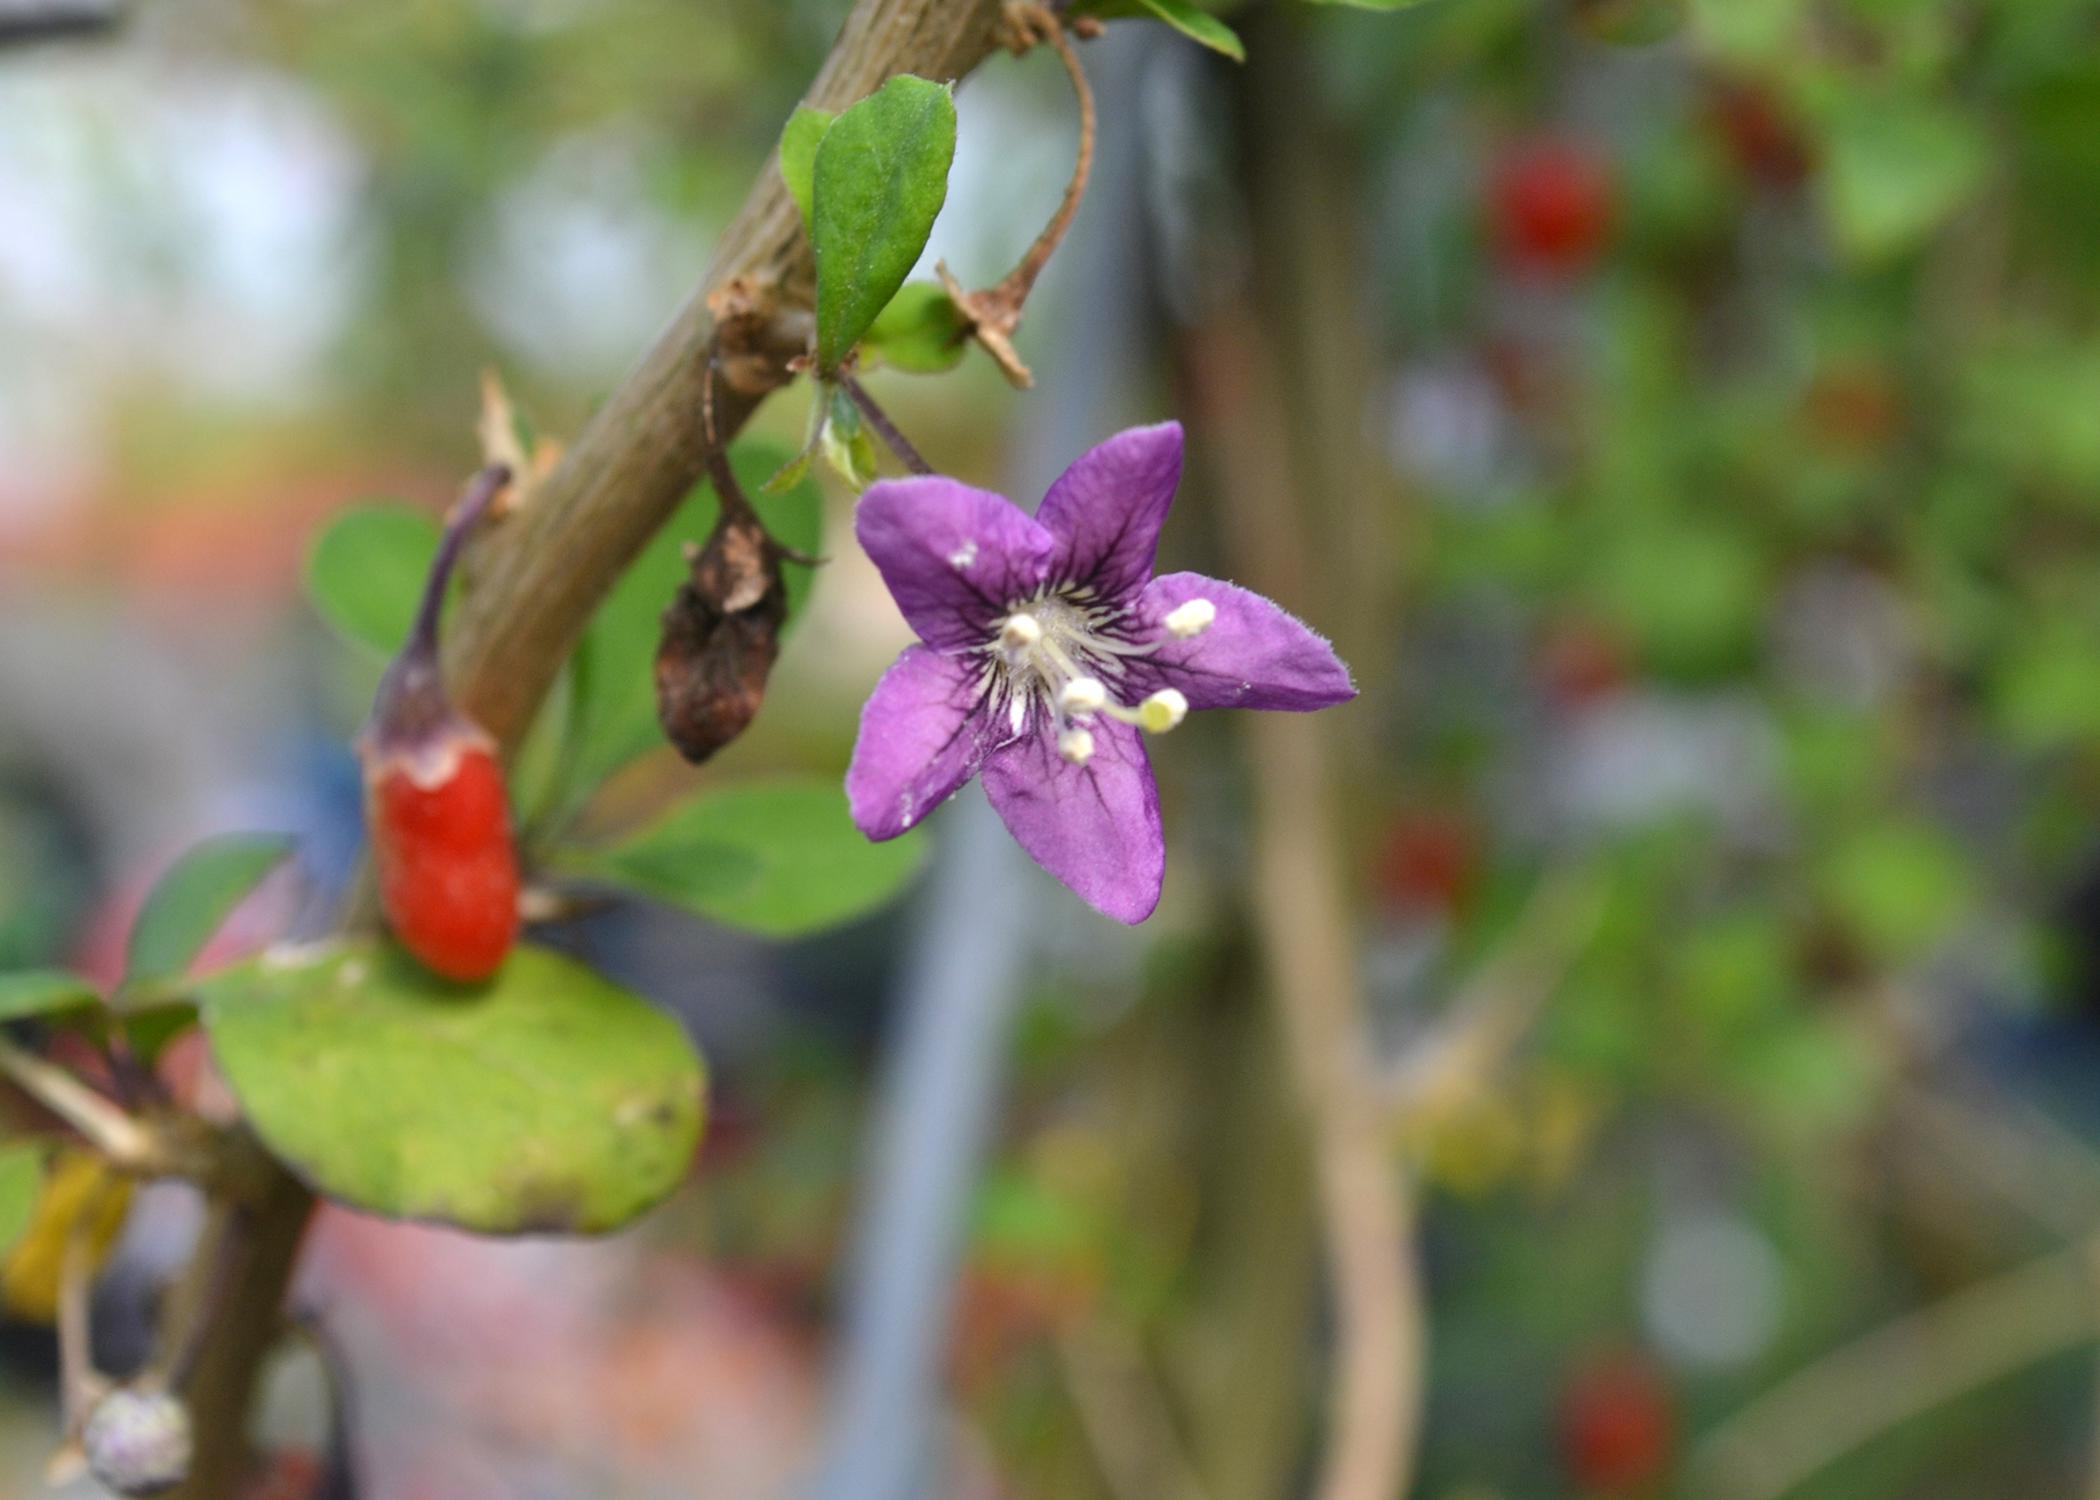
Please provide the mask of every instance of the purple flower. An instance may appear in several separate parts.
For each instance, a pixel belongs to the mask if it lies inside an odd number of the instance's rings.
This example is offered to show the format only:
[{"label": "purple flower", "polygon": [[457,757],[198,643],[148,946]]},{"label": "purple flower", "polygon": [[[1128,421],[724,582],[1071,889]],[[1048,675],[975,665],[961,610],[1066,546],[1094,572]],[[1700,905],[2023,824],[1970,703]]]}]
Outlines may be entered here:
[{"label": "purple flower", "polygon": [[900,655],[866,704],[846,785],[855,822],[872,841],[895,838],[980,773],[991,802],[1021,846],[1043,867],[1101,912],[1127,923],[1141,922],[1155,910],[1164,877],[1164,846],[1157,789],[1140,733],[1171,730],[1190,709],[1241,707],[1303,711],[1327,707],[1355,696],[1347,670],[1322,638],[1268,600],[1231,584],[1188,572],[1153,577],[1157,541],[1181,473],[1184,437],[1178,422],[1125,431],[1080,458],[1055,482],[1033,519],[1005,498],[939,476],[886,481],[872,485],[856,508],[856,533],[921,641]]}]

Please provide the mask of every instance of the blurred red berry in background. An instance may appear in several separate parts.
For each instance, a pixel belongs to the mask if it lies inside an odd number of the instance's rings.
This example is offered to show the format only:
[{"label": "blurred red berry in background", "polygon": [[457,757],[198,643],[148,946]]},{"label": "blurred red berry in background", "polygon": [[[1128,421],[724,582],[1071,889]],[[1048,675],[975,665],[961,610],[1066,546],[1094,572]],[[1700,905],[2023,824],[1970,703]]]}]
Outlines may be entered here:
[{"label": "blurred red berry in background", "polygon": [[1770,87],[1751,80],[1720,78],[1712,82],[1708,102],[1708,118],[1732,161],[1745,176],[1775,188],[1798,187],[1813,168],[1813,155],[1808,141]]},{"label": "blurred red berry in background", "polygon": [[1674,1447],[1676,1412],[1670,1387],[1649,1359],[1631,1351],[1597,1355],[1575,1366],[1564,1387],[1557,1419],[1563,1462],[1571,1480],[1584,1492],[1608,1496],[1639,1495],[1655,1488],[1667,1472]]},{"label": "blurred red berry in background", "polygon": [[1398,915],[1452,915],[1464,905],[1476,884],[1479,863],[1477,836],[1469,821],[1456,811],[1418,810],[1400,813],[1389,823],[1378,858],[1375,884],[1384,907]]},{"label": "blurred red berry in background", "polygon": [[1511,269],[1524,273],[1562,277],[1577,275],[1595,265],[1609,237],[1615,216],[1616,185],[1610,162],[1598,151],[1584,142],[1560,137],[1540,137],[1512,145],[1494,166],[1489,183],[1490,228],[1497,251]]}]

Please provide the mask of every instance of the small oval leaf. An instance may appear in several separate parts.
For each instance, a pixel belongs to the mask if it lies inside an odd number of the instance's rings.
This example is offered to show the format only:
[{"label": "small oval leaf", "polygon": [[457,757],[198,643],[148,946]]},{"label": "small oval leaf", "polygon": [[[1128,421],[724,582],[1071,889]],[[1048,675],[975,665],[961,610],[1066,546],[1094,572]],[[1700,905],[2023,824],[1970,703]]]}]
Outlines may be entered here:
[{"label": "small oval leaf", "polygon": [[683,1178],[701,1133],[704,1081],[702,1062],[677,1021],[564,956],[528,945],[517,950],[493,982],[471,991],[436,980],[389,943],[375,939],[260,959],[215,976],[203,985],[204,1019],[218,1062],[263,1144],[317,1190],[346,1204],[390,1217],[434,1221],[485,1233],[600,1232],[619,1227],[667,1196]]},{"label": "small oval leaf", "polygon": [[122,988],[126,1001],[146,998],[146,993],[179,980],[241,901],[292,852],[293,840],[283,835],[234,834],[206,840],[185,853],[152,889],[132,930]]},{"label": "small oval leaf", "polygon": [[811,236],[817,271],[818,365],[825,374],[836,371],[897,292],[922,253],[945,199],[956,139],[956,115],[949,87],[904,74],[845,111],[824,135],[815,156],[812,178]]},{"label": "small oval leaf", "polygon": [[387,657],[397,652],[407,638],[430,564],[437,550],[442,528],[432,516],[404,504],[357,506],[338,515],[316,541],[307,559],[306,587],[319,613],[345,638]]},{"label": "small oval leaf", "polygon": [[729,925],[779,937],[809,933],[861,916],[893,898],[921,867],[924,847],[916,834],[879,844],[867,841],[851,823],[841,788],[826,780],[778,780],[721,788],[690,800],[630,841],[589,857],[585,871]]}]

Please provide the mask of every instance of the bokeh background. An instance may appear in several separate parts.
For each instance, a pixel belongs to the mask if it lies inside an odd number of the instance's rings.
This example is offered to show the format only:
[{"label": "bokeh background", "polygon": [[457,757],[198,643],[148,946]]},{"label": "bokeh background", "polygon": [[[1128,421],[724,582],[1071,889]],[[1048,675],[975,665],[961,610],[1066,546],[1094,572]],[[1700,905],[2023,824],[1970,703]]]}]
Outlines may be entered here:
[{"label": "bokeh background", "polygon": [[[1251,55],[1238,67],[1157,26],[1120,21],[1087,53],[1104,105],[1102,173],[1023,331],[1040,389],[1017,394],[987,364],[870,384],[942,470],[1029,498],[1087,444],[1128,423],[1181,416],[1193,450],[1166,557],[1218,573],[1264,551],[1286,605],[1335,637],[1364,695],[1323,719],[1322,851],[1346,876],[1339,924],[1392,1098],[1391,1169],[1415,1205],[1429,1361],[1417,1495],[1445,1500],[1688,1495],[1876,1500],[2099,1495],[2100,1107],[2100,4],[2083,0],[1443,0],[1387,16],[1274,0],[1231,12]],[[379,495],[438,509],[474,462],[479,372],[494,366],[541,432],[573,432],[693,286],[835,32],[845,0],[393,0],[140,4],[111,35],[0,52],[0,967],[59,961],[108,974],[142,890],[190,839],[231,828],[297,831],[302,870],[247,910],[233,947],[316,921],[356,859],[358,782],[348,747],[381,665],[331,635],[302,594],[303,558],[333,512]],[[715,1124],[687,1191],[616,1242],[495,1242],[329,1214],[302,1287],[339,1353],[361,1488],[375,1499],[789,1494],[821,1468],[832,1500],[870,1499],[850,1408],[871,1386],[908,1405],[930,1348],[937,1450],[922,1495],[1267,1500],[1307,1483],[1329,1344],[1307,1141],[1259,947],[1261,742],[1204,718],[1156,746],[1172,844],[1165,906],[1142,931],[1113,929],[981,833],[975,790],[935,821],[936,869],[892,910],[815,941],[773,945],[640,905],[568,925],[559,938],[685,1016],[715,1067]],[[1076,133],[1065,79],[1040,56],[995,60],[965,85],[951,198],[930,251],[981,285],[1004,273],[1057,201]],[[852,497],[833,488],[827,565],[756,730],[703,776],[843,770],[862,697],[907,635],[844,525]],[[49,1330],[19,1307],[0,1342],[0,1492],[31,1495],[54,1432]],[[102,1338],[121,1344],[194,1221],[180,1192],[155,1191],[133,1216],[103,1292]],[[328,1462],[323,1383],[290,1360],[271,1402],[272,1495],[307,1496]],[[607,787],[597,815],[617,825],[695,781],[666,751]],[[909,1169],[910,1119],[949,1124],[949,1176]],[[1458,1067],[1432,1044],[1478,1013],[1502,1030]],[[808,397],[794,390],[757,425],[793,447]],[[866,1300],[887,1295],[918,1334],[887,1345]],[[882,1242],[884,1204],[934,1218]]]}]

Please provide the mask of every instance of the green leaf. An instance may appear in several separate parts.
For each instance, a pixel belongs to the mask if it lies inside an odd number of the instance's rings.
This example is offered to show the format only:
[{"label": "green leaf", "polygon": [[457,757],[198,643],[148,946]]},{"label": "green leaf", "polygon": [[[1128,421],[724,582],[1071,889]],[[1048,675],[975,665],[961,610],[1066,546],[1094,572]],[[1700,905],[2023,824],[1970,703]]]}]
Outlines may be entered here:
[{"label": "green leaf", "polygon": [[44,1180],[48,1152],[42,1144],[29,1142],[11,1142],[0,1146],[0,1257],[9,1254],[32,1224]]},{"label": "green leaf", "polygon": [[700,795],[626,843],[588,857],[583,870],[718,921],[773,936],[790,936],[814,931],[855,918],[892,899],[920,868],[924,852],[916,834],[879,844],[869,842],[851,823],[842,789],[832,781],[780,780],[728,787]]},{"label": "green leaf", "polygon": [[797,107],[784,130],[779,147],[779,160],[782,177],[799,210],[806,230],[812,222],[812,191],[815,160],[819,146],[836,117],[832,112],[807,106]]},{"label": "green leaf", "polygon": [[1308,3],[1333,5],[1366,10],[1388,12],[1412,8],[1425,2],[1422,0],[1308,0]]},{"label": "green leaf", "polygon": [[1981,184],[1990,161],[1990,145],[1973,121],[1942,106],[1850,98],[1830,125],[1823,182],[1827,212],[1840,247],[1859,261],[1883,260],[1915,246],[1952,216]]},{"label": "green leaf", "polygon": [[151,891],[132,931],[123,986],[127,1000],[142,998],[181,979],[200,952],[244,898],[292,852],[293,840],[283,835],[236,834],[206,840],[183,855]]},{"label": "green leaf", "polygon": [[968,324],[946,291],[936,283],[916,282],[905,285],[868,330],[863,341],[863,356],[874,356],[885,364],[909,373],[940,373],[955,367],[965,357]]},{"label": "green leaf", "polygon": [[1944,940],[1970,899],[1972,876],[1959,847],[1940,828],[1922,823],[1896,822],[1861,830],[1833,853],[1824,872],[1823,886],[1828,900],[1875,959],[1892,963],[1916,959]]},{"label": "green leaf", "polygon": [[814,158],[811,233],[817,272],[818,366],[824,373],[837,370],[900,287],[923,251],[945,198],[956,138],[956,116],[949,87],[904,74],[845,111],[824,136]]},{"label": "green leaf", "polygon": [[[663,742],[656,715],[654,663],[663,612],[690,571],[683,552],[688,542],[703,542],[714,529],[720,506],[710,486],[701,484],[626,573],[593,620],[579,646],[570,707],[572,788],[587,792],[628,762]],[[770,533],[783,544],[810,555],[821,549],[822,499],[816,485],[805,477],[773,494],[763,493],[763,483],[788,461],[786,450],[773,444],[746,442],[732,448],[732,467]],[[782,571],[793,621],[809,591],[811,569],[789,562]]]},{"label": "green leaf", "polygon": [[1185,0],[1137,0],[1152,14],[1197,42],[1234,60],[1245,62],[1245,49],[1237,34],[1223,22]]},{"label": "green leaf", "polygon": [[100,1004],[100,995],[94,987],[75,975],[58,970],[33,970],[0,975],[0,1022],[89,1010]]},{"label": "green leaf", "polygon": [[306,588],[320,614],[345,638],[388,657],[399,651],[407,637],[441,533],[440,525],[429,515],[401,504],[359,506],[337,516],[314,544],[307,561]]},{"label": "green leaf", "polygon": [[205,1021],[219,1065],[264,1145],[320,1192],[363,1210],[491,1233],[605,1231],[624,1224],[669,1194],[683,1178],[699,1138],[703,1113],[704,1067],[678,1022],[561,954],[521,946],[489,986],[469,990],[437,980],[384,940],[368,940],[245,963],[202,986]]}]

